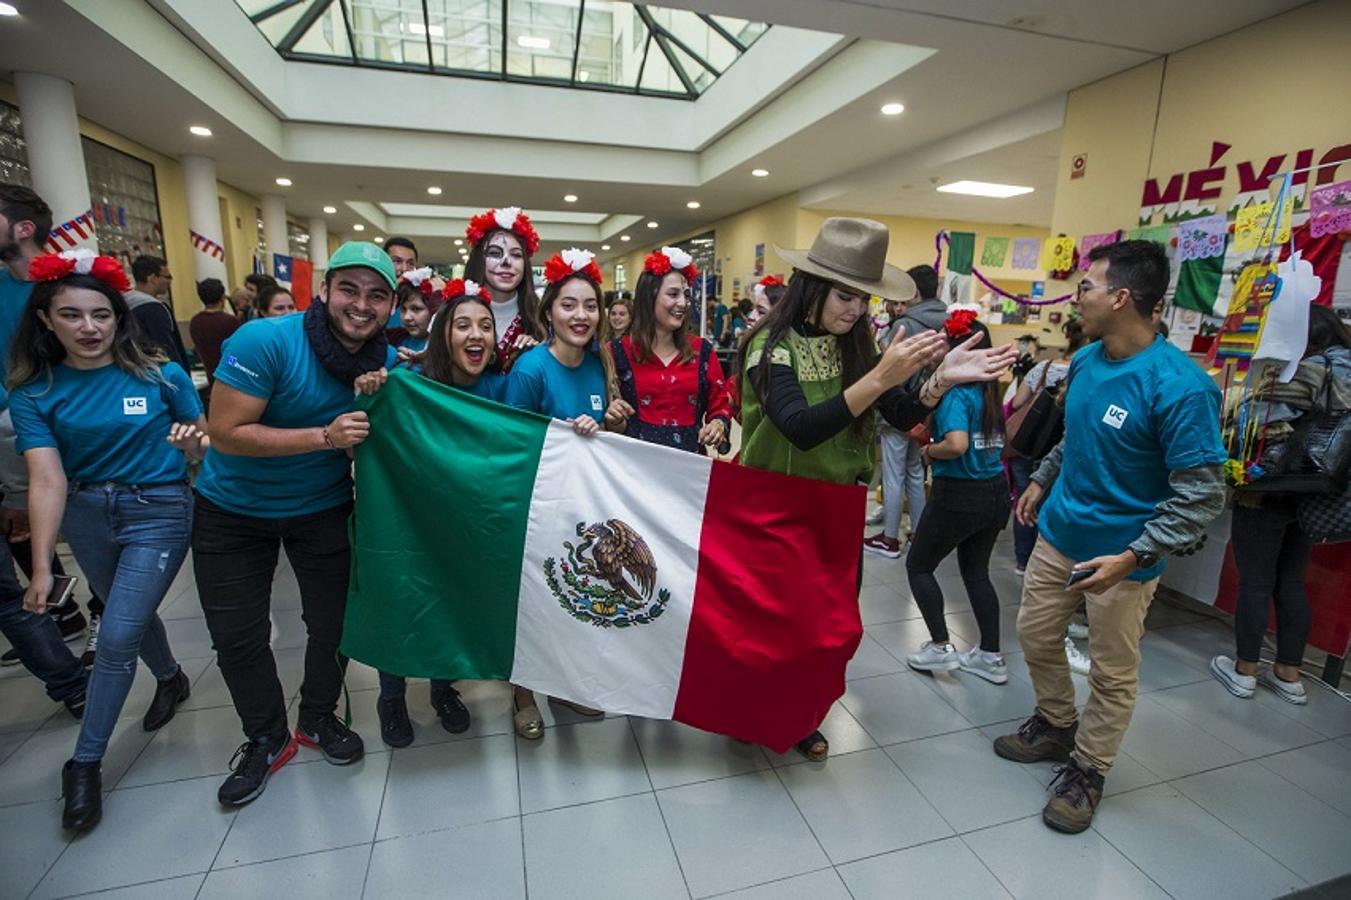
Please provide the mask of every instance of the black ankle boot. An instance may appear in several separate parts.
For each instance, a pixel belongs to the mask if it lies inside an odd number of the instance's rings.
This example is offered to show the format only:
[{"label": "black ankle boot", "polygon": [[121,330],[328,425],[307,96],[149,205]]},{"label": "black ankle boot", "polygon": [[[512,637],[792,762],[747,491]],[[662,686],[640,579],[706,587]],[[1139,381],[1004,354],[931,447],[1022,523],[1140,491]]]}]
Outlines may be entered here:
[{"label": "black ankle boot", "polygon": [[98,823],[102,813],[101,763],[80,763],[70,760],[65,763],[62,772],[64,806],[62,824],[65,829],[78,832],[86,831]]},{"label": "black ankle boot", "polygon": [[143,720],[144,731],[153,732],[166,724],[174,717],[178,705],[190,697],[190,681],[181,668],[170,680],[157,683],[155,694]]}]

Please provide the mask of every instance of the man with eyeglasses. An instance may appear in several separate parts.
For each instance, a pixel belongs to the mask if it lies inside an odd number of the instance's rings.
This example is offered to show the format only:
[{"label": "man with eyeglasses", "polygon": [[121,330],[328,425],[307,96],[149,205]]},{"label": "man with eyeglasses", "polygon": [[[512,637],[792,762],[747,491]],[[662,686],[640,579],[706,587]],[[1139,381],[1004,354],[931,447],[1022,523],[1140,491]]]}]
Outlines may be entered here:
[{"label": "man with eyeglasses", "polygon": [[132,272],[136,287],[124,295],[131,313],[140,326],[146,348],[158,353],[177,363],[186,371],[190,370],[184,345],[171,309],[166,301],[161,299],[168,293],[173,278],[164,259],[148,255],[141,255],[132,262]]},{"label": "man with eyeglasses", "polygon": [[[1075,834],[1088,828],[1134,709],[1145,617],[1167,555],[1195,544],[1222,510],[1226,494],[1221,469],[1227,455],[1219,435],[1220,392],[1206,373],[1156,332],[1152,317],[1169,284],[1169,263],[1162,244],[1134,239],[1094,249],[1074,303],[1091,344],[1078,352],[1070,365],[1065,403],[1065,436],[1034,474],[1015,511],[1020,522],[1040,527],[1040,537],[1027,566],[1017,628],[1036,694],[1036,710],[1020,729],[993,742],[996,754],[1018,762],[1056,761],[1063,765],[1042,819],[1052,829]],[[1079,717],[1064,645],[1066,627],[1079,604],[1087,602],[1090,650],[1089,699]]]}]

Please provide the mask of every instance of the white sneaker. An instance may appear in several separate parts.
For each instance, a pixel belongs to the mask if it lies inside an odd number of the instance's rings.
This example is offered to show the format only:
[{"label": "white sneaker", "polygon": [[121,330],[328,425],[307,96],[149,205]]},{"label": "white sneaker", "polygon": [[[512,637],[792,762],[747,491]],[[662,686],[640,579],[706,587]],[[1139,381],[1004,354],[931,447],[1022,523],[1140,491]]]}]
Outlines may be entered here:
[{"label": "white sneaker", "polygon": [[1248,699],[1253,697],[1258,681],[1255,676],[1244,675],[1238,672],[1234,660],[1224,655],[1216,655],[1210,660],[1209,669],[1212,674],[1230,693],[1239,698]]},{"label": "white sneaker", "polygon": [[882,523],[885,515],[884,507],[878,506],[876,510],[867,517],[866,524],[870,526],[874,526]]},{"label": "white sneaker", "polygon": [[1079,650],[1071,637],[1067,635],[1065,639],[1065,647],[1068,664],[1073,673],[1085,676],[1089,674],[1091,666],[1091,659]]},{"label": "white sneaker", "polygon": [[986,652],[977,647],[973,647],[969,650],[958,655],[959,668],[995,684],[1004,684],[1008,682],[1008,677],[1006,664],[1001,654]]},{"label": "white sneaker", "polygon": [[952,643],[937,644],[931,641],[924,641],[921,646],[919,652],[908,655],[906,659],[908,666],[914,669],[922,671],[952,671],[958,669],[960,664],[958,653]]},{"label": "white sneaker", "polygon": [[1278,678],[1270,667],[1264,667],[1256,677],[1256,682],[1271,690],[1278,696],[1290,703],[1298,705],[1307,705],[1307,696],[1302,681],[1288,682]]},{"label": "white sneaker", "polygon": [[1075,640],[1086,640],[1089,635],[1089,630],[1088,625],[1072,621],[1069,625],[1067,631],[1069,637]]}]

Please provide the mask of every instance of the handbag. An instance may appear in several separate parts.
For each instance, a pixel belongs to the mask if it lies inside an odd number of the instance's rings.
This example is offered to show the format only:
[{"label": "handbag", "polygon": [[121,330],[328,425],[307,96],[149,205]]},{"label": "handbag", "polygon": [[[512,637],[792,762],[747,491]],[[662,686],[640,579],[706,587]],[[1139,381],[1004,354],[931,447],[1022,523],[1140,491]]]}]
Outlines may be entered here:
[{"label": "handbag", "polygon": [[1015,412],[1005,423],[1005,447],[1002,458],[1008,459],[1017,456],[1033,460],[1043,458],[1060,442],[1064,433],[1064,416],[1063,405],[1058,401],[1063,385],[1068,385],[1068,380],[1059,384],[1042,388],[1029,403]]},{"label": "handbag", "polygon": [[1300,529],[1318,543],[1341,543],[1351,541],[1351,489],[1337,493],[1322,495],[1309,495],[1302,498],[1297,505],[1296,514]]},{"label": "handbag", "polygon": [[1351,476],[1351,414],[1344,410],[1334,412],[1332,400],[1332,367],[1329,359],[1323,379],[1311,407],[1298,418],[1293,431],[1286,440],[1265,449],[1259,462],[1264,474],[1243,487],[1254,492],[1277,492],[1310,495],[1310,499],[1336,503],[1344,494]]}]

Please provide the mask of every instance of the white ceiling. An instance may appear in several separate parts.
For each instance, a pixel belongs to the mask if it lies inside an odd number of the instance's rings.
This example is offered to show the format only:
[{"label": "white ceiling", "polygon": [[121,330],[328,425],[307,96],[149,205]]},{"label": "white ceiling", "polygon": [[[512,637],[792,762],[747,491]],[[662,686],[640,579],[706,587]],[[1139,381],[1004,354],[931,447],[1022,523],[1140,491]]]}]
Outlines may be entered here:
[{"label": "white ceiling", "polygon": [[[1226,0],[1220,16],[1213,4],[1147,0],[721,0],[664,0],[671,5],[787,26],[774,28],[697,101],[689,102],[282,61],[230,0],[14,0],[23,16],[0,21],[0,67],[60,74],[74,83],[81,114],[165,154],[206,153],[217,159],[219,178],[253,193],[283,192],[290,212],[302,219],[335,204],[331,228],[341,233],[356,222],[416,226],[436,257],[450,258],[449,237],[463,222],[444,209],[519,205],[536,215],[547,251],[566,241],[596,244],[625,230],[648,245],[793,191],[810,207],[1048,225],[1064,95],[1070,89],[1297,6],[1302,0]],[[1031,196],[1002,201],[937,194],[933,182],[960,179],[1014,181],[1038,188]],[[591,215],[593,222],[552,222],[537,210],[561,211],[567,193],[580,197],[565,212]],[[884,119],[877,109],[890,100],[906,104],[904,115]],[[208,123],[216,134],[206,141],[191,138],[185,128]],[[439,203],[429,203],[428,184],[442,187]],[[272,185],[279,174],[295,180],[288,190]],[[757,165],[772,170],[768,179],[748,174]]]}]

